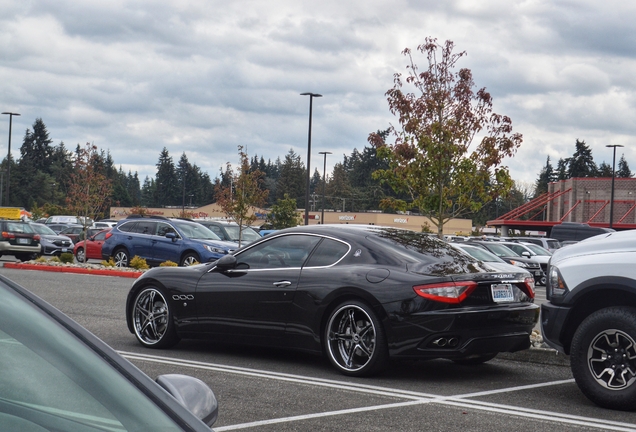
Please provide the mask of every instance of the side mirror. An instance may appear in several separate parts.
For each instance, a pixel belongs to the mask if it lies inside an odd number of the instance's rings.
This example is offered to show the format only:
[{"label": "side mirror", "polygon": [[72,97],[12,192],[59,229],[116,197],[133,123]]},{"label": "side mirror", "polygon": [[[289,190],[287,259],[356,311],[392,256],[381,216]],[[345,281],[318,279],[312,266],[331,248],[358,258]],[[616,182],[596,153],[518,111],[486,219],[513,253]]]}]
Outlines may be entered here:
[{"label": "side mirror", "polygon": [[221,258],[217,260],[215,264],[218,269],[222,271],[232,269],[236,267],[237,263],[236,257],[232,255],[226,255]]},{"label": "side mirror", "polygon": [[167,233],[166,233],[165,237],[172,240],[173,242],[176,241],[177,238],[175,233],[173,232],[169,232]]},{"label": "side mirror", "polygon": [[167,374],[157,377],[156,382],[178,401],[182,405],[203,422],[209,426],[213,425],[217,419],[218,415],[218,403],[214,394],[207,384],[200,380],[190,376],[178,374]]},{"label": "side mirror", "polygon": [[526,257],[530,258],[531,256],[531,254],[529,252],[525,251],[520,254],[525,257]]}]

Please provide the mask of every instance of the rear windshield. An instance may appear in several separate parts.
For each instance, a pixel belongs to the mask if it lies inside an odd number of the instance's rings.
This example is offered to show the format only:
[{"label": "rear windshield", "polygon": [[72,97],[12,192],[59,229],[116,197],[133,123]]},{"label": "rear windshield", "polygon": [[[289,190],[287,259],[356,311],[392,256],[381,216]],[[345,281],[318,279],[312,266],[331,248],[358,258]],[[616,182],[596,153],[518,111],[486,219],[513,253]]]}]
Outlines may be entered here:
[{"label": "rear windshield", "polygon": [[417,273],[425,274],[442,275],[473,273],[483,271],[479,265],[479,261],[468,255],[456,249],[452,246],[436,237],[421,233],[411,231],[387,228],[372,230],[367,238],[370,242],[380,247],[376,252],[379,262],[387,262],[396,261],[406,264],[408,270]]}]

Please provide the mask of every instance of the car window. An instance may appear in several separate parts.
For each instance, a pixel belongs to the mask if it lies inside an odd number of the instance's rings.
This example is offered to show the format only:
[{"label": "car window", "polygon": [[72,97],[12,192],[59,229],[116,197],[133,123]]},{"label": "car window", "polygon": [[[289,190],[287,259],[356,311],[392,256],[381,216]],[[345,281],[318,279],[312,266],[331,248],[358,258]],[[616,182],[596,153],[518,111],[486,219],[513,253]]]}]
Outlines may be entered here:
[{"label": "car window", "polygon": [[179,221],[175,220],[173,223],[183,234],[186,238],[206,240],[220,240],[220,238],[209,229],[202,225],[198,223]]},{"label": "car window", "polygon": [[208,228],[218,236],[222,239],[226,238],[221,228],[215,225],[207,225],[207,229]]},{"label": "car window", "polygon": [[270,239],[244,251],[237,256],[238,265],[242,267],[246,266],[251,269],[301,267],[313,249],[321,238],[317,236],[303,235],[287,235]]},{"label": "car window", "polygon": [[[244,226],[242,230],[241,236],[242,240],[250,241],[254,241],[259,239],[262,237],[251,228]],[[231,241],[239,241],[239,225],[226,225],[225,228],[229,237]]]},{"label": "car window", "polygon": [[157,225],[157,233],[155,233],[159,236],[164,237],[169,233],[172,233],[177,234],[176,230],[169,224],[163,222],[159,222]]},{"label": "car window", "polygon": [[514,251],[506,246],[497,244],[493,242],[488,242],[490,243],[486,246],[488,250],[489,250],[496,255],[500,257],[514,257],[521,256],[518,254]]},{"label": "car window", "polygon": [[176,425],[138,389],[113,368],[108,362],[81,342],[77,337],[17,295],[1,288],[2,300],[0,307],[0,398],[3,407],[12,407],[8,410],[0,410],[0,424],[6,429],[27,431],[44,430],[108,430],[112,431],[135,430],[176,430]]},{"label": "car window", "polygon": [[105,240],[106,234],[110,231],[102,231],[95,235],[94,240],[97,241],[101,241]]},{"label": "car window", "polygon": [[34,230],[36,232],[39,234],[48,235],[56,235],[56,233],[50,228],[45,225],[32,224],[31,226]]},{"label": "car window", "polygon": [[128,223],[124,223],[119,226],[118,225],[118,230],[122,232],[135,232],[135,228],[137,224],[137,222],[126,222]]},{"label": "car window", "polygon": [[309,260],[304,267],[310,267],[329,266],[339,261],[350,249],[349,245],[342,242],[331,239],[325,238],[318,246],[312,254]]},{"label": "car window", "polygon": [[15,233],[34,233],[34,232],[33,228],[29,225],[25,223],[13,222],[7,222],[7,231]]},{"label": "car window", "polygon": [[146,235],[155,235],[156,232],[157,222],[149,221],[140,221],[136,224],[135,229],[135,231],[133,232]]}]

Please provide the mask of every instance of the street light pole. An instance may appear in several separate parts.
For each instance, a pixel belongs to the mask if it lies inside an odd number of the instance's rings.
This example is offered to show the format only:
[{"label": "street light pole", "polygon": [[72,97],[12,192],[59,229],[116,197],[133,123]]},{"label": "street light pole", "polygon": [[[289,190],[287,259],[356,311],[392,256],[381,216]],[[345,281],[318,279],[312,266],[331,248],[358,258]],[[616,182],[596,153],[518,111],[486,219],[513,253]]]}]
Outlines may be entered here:
[{"label": "street light pole", "polygon": [[613,148],[613,156],[612,175],[611,190],[610,207],[610,211],[609,228],[613,228],[613,219],[614,199],[614,195],[615,185],[614,187],[615,179],[615,165],[616,147],[623,147],[623,145],[619,145],[615,144],[616,145],[605,145],[609,148]]},{"label": "street light pole", "polygon": [[323,179],[322,196],[322,203],[321,220],[321,224],[324,224],[325,197],[326,177],[326,158],[328,154],[332,154],[332,152],[320,152],[318,153],[324,155]]},{"label": "street light pole", "polygon": [[313,97],[322,97],[321,94],[306,92],[305,93],[301,93],[301,95],[310,97],[309,114],[308,146],[307,165],[306,187],[305,202],[305,225],[308,225],[309,211],[309,203],[310,181],[310,166],[311,144],[312,117]]},{"label": "street light pole", "polygon": [[7,160],[8,164],[7,173],[7,177],[6,198],[6,203],[8,206],[10,199],[10,179],[11,157],[11,145],[12,123],[12,116],[19,116],[22,114],[10,112],[3,112],[2,115],[9,115],[10,121],[9,133],[8,146],[8,153]]}]

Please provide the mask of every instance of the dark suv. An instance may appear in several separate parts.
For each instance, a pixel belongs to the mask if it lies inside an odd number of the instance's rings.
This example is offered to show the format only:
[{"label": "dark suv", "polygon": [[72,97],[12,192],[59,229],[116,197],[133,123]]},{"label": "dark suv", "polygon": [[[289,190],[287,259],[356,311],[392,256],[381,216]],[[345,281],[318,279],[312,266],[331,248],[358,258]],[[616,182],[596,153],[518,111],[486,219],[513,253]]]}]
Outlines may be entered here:
[{"label": "dark suv", "polygon": [[205,227],[195,222],[179,219],[171,219],[159,216],[143,217],[136,216],[127,218],[118,224],[106,235],[106,239],[102,246],[102,259],[107,260],[113,257],[117,267],[124,267],[128,266],[132,257],[137,256],[144,258],[149,265],[157,265],[166,261],[175,262],[182,266],[190,265],[196,262],[206,262],[215,260],[234,251],[238,246],[234,243],[221,241],[215,234]]},{"label": "dark suv", "polygon": [[541,304],[541,325],[544,339],[550,346],[570,356],[572,373],[580,390],[591,400],[602,407],[625,410],[636,410],[636,270],[636,229],[603,234],[557,250],[550,259],[546,292],[548,302]]},{"label": "dark suv", "polygon": [[36,257],[41,252],[40,235],[36,233],[29,223],[18,220],[0,220],[0,256],[5,255],[11,255],[22,261],[27,261]]}]

